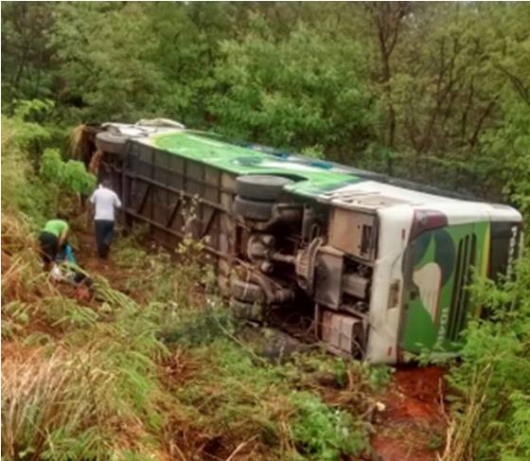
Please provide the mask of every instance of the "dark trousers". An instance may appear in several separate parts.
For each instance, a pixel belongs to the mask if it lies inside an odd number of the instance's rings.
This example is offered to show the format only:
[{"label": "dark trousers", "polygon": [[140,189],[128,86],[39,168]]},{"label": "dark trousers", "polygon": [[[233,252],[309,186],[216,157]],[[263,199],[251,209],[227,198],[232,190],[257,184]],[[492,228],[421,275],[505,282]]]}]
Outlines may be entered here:
[{"label": "dark trousers", "polygon": [[54,262],[58,252],[58,241],[59,241],[58,237],[53,234],[48,232],[42,231],[39,235],[40,250],[45,269],[48,269],[49,265]]},{"label": "dark trousers", "polygon": [[104,258],[108,256],[109,251],[111,242],[112,242],[114,229],[114,221],[108,220],[95,220],[95,233],[97,249],[99,257]]}]

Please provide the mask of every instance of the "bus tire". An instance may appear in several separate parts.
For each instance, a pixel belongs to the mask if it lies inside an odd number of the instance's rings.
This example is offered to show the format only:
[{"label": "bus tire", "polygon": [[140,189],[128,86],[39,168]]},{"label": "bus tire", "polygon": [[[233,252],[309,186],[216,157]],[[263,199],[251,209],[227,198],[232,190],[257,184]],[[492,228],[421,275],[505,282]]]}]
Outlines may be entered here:
[{"label": "bus tire", "polygon": [[265,300],[265,294],[263,290],[259,285],[252,283],[248,283],[238,279],[231,280],[230,293],[232,297],[240,301],[251,303],[263,303]]},{"label": "bus tire", "polygon": [[112,154],[121,154],[124,152],[125,146],[127,139],[126,137],[118,134],[114,134],[109,132],[104,131],[97,134],[95,140],[96,147],[104,152]]},{"label": "bus tire", "polygon": [[234,202],[234,209],[235,213],[240,215],[245,218],[258,221],[268,221],[271,216],[274,203],[269,202],[249,200],[238,196],[236,196]]},{"label": "bus tire", "polygon": [[267,202],[274,202],[282,195],[284,186],[285,186],[294,182],[290,179],[279,176],[267,175],[244,175],[236,178],[236,194],[246,199]]}]

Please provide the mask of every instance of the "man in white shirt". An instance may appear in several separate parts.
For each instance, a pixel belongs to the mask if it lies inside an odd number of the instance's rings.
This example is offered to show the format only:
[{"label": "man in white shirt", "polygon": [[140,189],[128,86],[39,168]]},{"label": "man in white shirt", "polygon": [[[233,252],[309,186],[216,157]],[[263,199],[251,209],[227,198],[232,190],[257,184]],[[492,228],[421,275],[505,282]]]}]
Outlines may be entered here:
[{"label": "man in white shirt", "polygon": [[95,211],[94,215],[95,225],[95,233],[97,249],[99,257],[105,259],[108,255],[114,231],[115,213],[115,209],[121,207],[121,203],[116,193],[110,189],[110,182],[104,179],[97,189],[90,198],[90,202],[94,205]]}]

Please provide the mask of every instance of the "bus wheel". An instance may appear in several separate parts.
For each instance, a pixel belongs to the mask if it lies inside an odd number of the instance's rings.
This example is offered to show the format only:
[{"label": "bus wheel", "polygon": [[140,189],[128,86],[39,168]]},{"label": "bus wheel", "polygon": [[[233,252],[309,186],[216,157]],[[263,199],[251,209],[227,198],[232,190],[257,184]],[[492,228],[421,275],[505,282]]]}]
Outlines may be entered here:
[{"label": "bus wheel", "polygon": [[114,154],[122,154],[124,151],[125,144],[128,139],[124,136],[103,131],[97,134],[95,142],[97,148],[107,153]]},{"label": "bus wheel", "polygon": [[245,218],[258,221],[268,221],[272,214],[272,209],[275,203],[260,201],[250,200],[237,196],[236,195],[234,202],[234,211],[238,214]]},{"label": "bus wheel", "polygon": [[285,186],[294,182],[290,179],[279,176],[267,175],[244,175],[236,178],[236,194],[242,198],[264,202],[275,202],[281,195]]},{"label": "bus wheel", "polygon": [[263,303],[265,300],[265,294],[263,290],[259,285],[252,283],[248,283],[238,279],[233,279],[231,282],[230,293],[234,298],[240,301],[251,303]]}]

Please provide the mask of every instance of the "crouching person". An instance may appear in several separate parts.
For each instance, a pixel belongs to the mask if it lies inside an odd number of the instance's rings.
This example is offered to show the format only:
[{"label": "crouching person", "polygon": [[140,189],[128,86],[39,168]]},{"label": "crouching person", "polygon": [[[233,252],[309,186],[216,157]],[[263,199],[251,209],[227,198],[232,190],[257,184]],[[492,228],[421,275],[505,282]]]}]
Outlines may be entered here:
[{"label": "crouching person", "polygon": [[47,222],[39,235],[39,241],[44,270],[48,271],[50,269],[50,265],[54,262],[60,250],[66,242],[69,229],[68,223],[66,221],[59,219],[55,219]]}]

